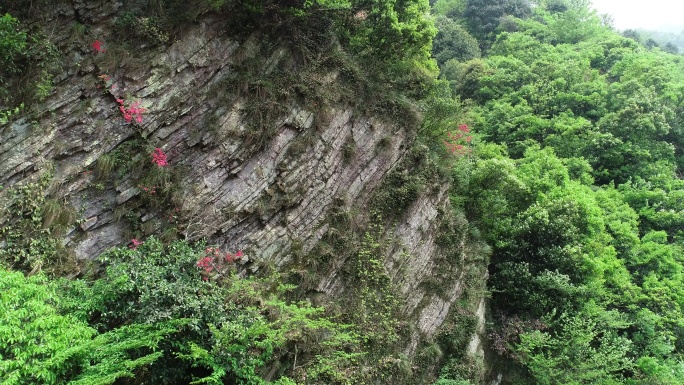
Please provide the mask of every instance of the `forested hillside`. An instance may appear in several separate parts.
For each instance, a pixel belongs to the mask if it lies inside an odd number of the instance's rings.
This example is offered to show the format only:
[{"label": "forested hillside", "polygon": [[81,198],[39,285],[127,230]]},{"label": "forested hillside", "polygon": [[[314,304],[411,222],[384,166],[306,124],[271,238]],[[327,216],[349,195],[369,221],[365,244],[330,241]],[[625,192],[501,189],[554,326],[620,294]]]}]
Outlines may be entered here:
[{"label": "forested hillside", "polygon": [[621,35],[593,11],[588,0],[259,0],[136,0],[91,4],[75,1],[20,0],[0,5],[0,382],[4,384],[423,384],[427,385],[524,384],[684,384],[684,99],[684,59],[628,33]]},{"label": "forested hillside", "polygon": [[[454,195],[492,249],[488,287],[492,294],[492,348],[507,380],[513,383],[565,384],[679,384],[684,382],[682,311],[684,225],[683,136],[684,67],[682,58],[617,34],[589,9],[587,1],[543,1],[533,5],[522,1],[439,1],[433,6],[442,27],[435,39],[434,53],[440,64],[441,72],[463,109],[463,120],[474,131],[473,154],[455,165]],[[463,53],[462,46],[472,47],[467,55],[451,54],[450,49]],[[473,45],[471,35],[477,38],[478,48]],[[453,378],[445,367],[445,378]]]},{"label": "forested hillside", "polygon": [[658,47],[668,52],[675,54],[680,53],[684,48],[684,33],[682,32],[677,33],[670,31],[671,32],[637,29],[638,30],[629,29],[622,32],[623,36],[632,38],[642,43],[649,48],[654,47]]}]

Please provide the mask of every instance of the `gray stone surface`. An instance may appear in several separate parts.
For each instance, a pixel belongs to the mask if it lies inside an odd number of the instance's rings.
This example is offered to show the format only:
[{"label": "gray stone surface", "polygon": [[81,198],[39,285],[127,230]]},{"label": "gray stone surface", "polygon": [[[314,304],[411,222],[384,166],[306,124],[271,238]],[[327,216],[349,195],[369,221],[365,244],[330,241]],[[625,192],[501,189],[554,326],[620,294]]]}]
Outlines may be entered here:
[{"label": "gray stone surface", "polygon": [[[179,170],[181,191],[174,200],[183,226],[182,235],[191,240],[203,238],[226,250],[244,249],[255,267],[262,261],[281,267],[292,261],[292,244],[302,245],[304,253],[311,250],[326,232],[325,219],[341,203],[344,209],[367,215],[368,200],[385,175],[401,160],[411,138],[403,129],[357,113],[347,105],[334,105],[320,114],[309,106],[293,104],[272,129],[275,133],[261,149],[244,140],[246,128],[242,113],[248,101],[243,98],[221,103],[213,91],[232,73],[233,65],[251,52],[252,39],[241,45],[219,34],[219,21],[208,19],[190,28],[178,41],[128,65],[105,69],[106,60],[85,46],[69,46],[64,72],[56,77],[55,89],[32,120],[22,119],[0,127],[0,185],[7,187],[36,180],[43,172],[54,172],[49,194],[67,200],[80,214],[83,222],[64,240],[79,258],[89,259],[109,248],[130,243],[128,224],[117,211],[122,205],[141,199],[141,190],[132,179],[116,184],[98,182],[92,172],[99,157],[140,136],[150,148],[158,147],[166,151],[171,168]],[[393,240],[386,254],[385,267],[402,297],[402,312],[416,323],[404,352],[412,357],[420,343],[433,337],[462,293],[462,272],[455,272],[445,282],[440,295],[426,292],[421,283],[439,274],[439,253],[435,242],[441,210],[449,204],[445,185],[437,193],[424,195],[414,202],[396,227],[386,230]],[[93,27],[90,35],[106,42],[117,3],[94,6],[90,2],[77,0],[55,20],[56,41],[69,42],[68,25],[76,15]],[[115,96],[126,97],[127,102],[138,101],[147,109],[141,124],[126,123],[119,112]],[[331,271],[316,287],[329,296],[343,296],[346,289],[338,271]],[[115,92],[98,89],[98,76],[108,74],[117,86]],[[286,50],[277,50],[263,63],[268,71],[287,55]],[[144,222],[152,222],[157,213],[153,209],[144,214]],[[474,354],[480,354],[479,339],[470,344]],[[354,151],[345,155],[343,147],[352,142]],[[332,73],[326,81],[335,83],[337,75]]]}]

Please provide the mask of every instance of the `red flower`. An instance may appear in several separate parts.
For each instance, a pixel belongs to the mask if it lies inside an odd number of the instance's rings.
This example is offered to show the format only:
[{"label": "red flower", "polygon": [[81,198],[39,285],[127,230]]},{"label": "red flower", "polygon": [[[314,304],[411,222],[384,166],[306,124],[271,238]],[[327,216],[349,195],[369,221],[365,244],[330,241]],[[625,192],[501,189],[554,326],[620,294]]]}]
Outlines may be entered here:
[{"label": "red flower", "polygon": [[450,132],[447,132],[447,138],[444,142],[446,149],[455,155],[460,156],[467,154],[472,152],[471,148],[465,146],[469,146],[471,142],[473,137],[465,134],[471,132],[467,124],[462,124],[458,126],[458,131],[454,133]]},{"label": "red flower", "polygon": [[119,109],[123,115],[126,122],[130,123],[134,116],[137,123],[142,123],[143,118],[142,117],[143,113],[147,111],[145,108],[140,106],[140,102],[136,101],[127,108],[125,106],[125,101],[120,98],[116,98],[116,100],[119,105]]},{"label": "red flower", "polygon": [[160,167],[168,166],[167,155],[160,149],[162,148],[155,148],[154,152],[151,154],[153,163]]},{"label": "red flower", "polygon": [[205,257],[201,259],[195,264],[200,268],[201,268],[205,270],[205,272],[211,272],[213,269],[213,259],[210,257]]},{"label": "red flower", "polygon": [[102,47],[102,42],[98,41],[100,40],[94,40],[96,41],[92,43],[92,47],[95,51],[99,53],[103,53],[107,51],[103,48]]},{"label": "red flower", "polygon": [[134,238],[134,239],[131,240],[132,245],[129,246],[130,248],[134,250],[138,248],[137,247],[143,244],[143,242],[138,240]]}]

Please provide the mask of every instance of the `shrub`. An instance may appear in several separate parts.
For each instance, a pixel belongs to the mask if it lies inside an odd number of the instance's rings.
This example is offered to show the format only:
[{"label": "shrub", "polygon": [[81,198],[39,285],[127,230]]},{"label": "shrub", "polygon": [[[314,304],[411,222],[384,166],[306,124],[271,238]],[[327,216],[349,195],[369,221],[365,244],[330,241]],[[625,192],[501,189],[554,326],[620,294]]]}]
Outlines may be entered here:
[{"label": "shrub", "polygon": [[52,88],[51,72],[54,63],[52,59],[56,58],[56,48],[39,30],[28,33],[22,30],[18,19],[7,13],[0,17],[0,112],[7,108],[11,109],[17,107],[23,102],[29,102],[33,100],[42,100],[48,95]]},{"label": "shrub", "polygon": [[16,73],[20,70],[16,65],[16,61],[21,56],[26,54],[27,46],[27,36],[25,32],[19,30],[19,24],[18,20],[9,14],[0,17],[0,66],[6,74],[12,74]]},{"label": "shrub", "polygon": [[56,284],[47,280],[43,275],[26,278],[20,273],[0,269],[0,367],[0,383],[7,385],[42,385],[71,383],[83,385],[90,384],[112,384],[119,377],[132,377],[136,368],[149,364],[161,356],[161,352],[154,352],[160,339],[176,330],[172,324],[145,325],[130,325],[100,335],[75,313],[62,314],[60,305],[63,301]]},{"label": "shrub", "polygon": [[233,265],[243,254],[222,252],[216,247],[193,246],[182,240],[166,245],[153,238],[142,242],[136,240],[134,247],[112,249],[100,258],[107,266],[104,276],[82,292],[90,313],[92,322],[102,330],[117,329],[122,325],[151,325],[182,320],[184,326],[174,338],[161,340],[158,345],[165,353],[147,370],[137,376],[136,381],[188,383],[194,380],[203,382],[220,381],[230,378],[242,383],[257,384],[267,383],[262,379],[263,371],[280,360],[294,362],[285,366],[293,369],[292,373],[281,373],[281,384],[290,380],[284,375],[307,379],[307,383],[333,383],[357,356],[358,337],[347,326],[338,324],[324,317],[322,308],[315,308],[306,302],[290,303],[283,299],[292,286],[283,285],[279,277],[247,278],[238,276]]}]

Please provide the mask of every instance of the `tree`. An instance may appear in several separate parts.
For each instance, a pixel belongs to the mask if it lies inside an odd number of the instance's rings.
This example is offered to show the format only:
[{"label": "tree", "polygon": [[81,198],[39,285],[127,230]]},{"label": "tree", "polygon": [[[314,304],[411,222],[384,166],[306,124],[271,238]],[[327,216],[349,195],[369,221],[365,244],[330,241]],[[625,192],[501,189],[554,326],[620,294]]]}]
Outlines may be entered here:
[{"label": "tree", "polygon": [[548,27],[556,37],[554,44],[570,43],[574,44],[587,39],[598,34],[603,33],[604,29],[602,20],[597,15],[595,11],[591,9],[591,4],[589,0],[569,0],[567,4],[568,8],[565,12],[553,14],[549,20]]},{"label": "tree", "polygon": [[555,321],[558,325],[554,333],[540,330],[524,333],[521,337],[520,343],[516,344],[515,349],[520,358],[531,370],[539,385],[566,384],[605,384],[616,385],[624,383],[623,372],[632,368],[632,363],[628,355],[631,345],[628,339],[618,334],[617,330],[626,328],[628,324],[619,313],[601,311],[599,315],[587,314],[562,314],[559,320]]},{"label": "tree", "polygon": [[545,6],[546,10],[553,14],[556,13],[562,13],[568,10],[569,7],[568,0],[548,0],[545,2]]},{"label": "tree", "polygon": [[463,15],[472,34],[480,40],[484,39],[488,35],[496,30],[503,16],[508,15],[520,18],[525,18],[531,15],[532,9],[528,0],[468,0]]},{"label": "tree", "polygon": [[461,17],[465,9],[466,0],[437,0],[432,6],[432,10],[434,14],[441,15],[445,16],[452,19],[457,19]]},{"label": "tree", "polygon": [[475,100],[478,96],[480,88],[479,82],[481,77],[490,72],[484,60],[476,59],[461,63],[454,59],[451,59],[446,62],[442,69],[442,76],[453,83],[455,93],[463,99],[471,99]]},{"label": "tree", "polygon": [[354,0],[351,7],[359,15],[363,15],[359,20],[361,27],[353,43],[357,50],[362,51],[371,50],[367,53],[380,60],[413,59],[423,61],[429,58],[432,39],[437,31],[429,15],[429,4],[427,0]]},{"label": "tree", "polygon": [[667,42],[663,48],[664,50],[665,51],[672,54],[679,54],[679,47],[677,47],[674,43],[670,42]]},{"label": "tree", "polygon": [[449,59],[455,59],[459,61],[466,61],[480,57],[480,51],[477,40],[471,36],[468,32],[457,23],[450,19],[443,16],[438,16],[435,22],[438,32],[434,39],[432,52],[438,64],[441,68]]},{"label": "tree", "polygon": [[641,34],[636,30],[632,29],[627,29],[622,32],[622,36],[634,40],[638,42],[641,42],[642,38]]},{"label": "tree", "polygon": [[660,48],[660,44],[655,40],[653,38],[649,38],[645,41],[644,45],[647,49]]}]

